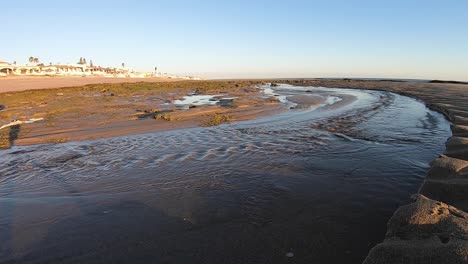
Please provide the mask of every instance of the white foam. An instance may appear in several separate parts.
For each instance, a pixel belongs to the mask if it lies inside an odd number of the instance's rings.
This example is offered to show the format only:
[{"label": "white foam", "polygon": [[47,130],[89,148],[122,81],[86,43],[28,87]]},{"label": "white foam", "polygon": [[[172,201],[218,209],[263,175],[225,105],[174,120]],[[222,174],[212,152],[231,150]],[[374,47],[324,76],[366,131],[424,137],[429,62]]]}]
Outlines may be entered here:
[{"label": "white foam", "polygon": [[25,123],[26,124],[33,123],[35,122],[44,120],[44,118],[31,118],[31,119],[24,121],[16,120],[9,123],[0,127],[0,130],[11,126],[18,125]]},{"label": "white foam", "polygon": [[221,96],[223,95],[191,95],[189,96],[184,96],[182,100],[176,100],[175,99],[174,104],[179,105],[185,105],[189,104],[194,105],[213,105],[217,104],[220,100],[210,100],[214,98],[214,97]]}]

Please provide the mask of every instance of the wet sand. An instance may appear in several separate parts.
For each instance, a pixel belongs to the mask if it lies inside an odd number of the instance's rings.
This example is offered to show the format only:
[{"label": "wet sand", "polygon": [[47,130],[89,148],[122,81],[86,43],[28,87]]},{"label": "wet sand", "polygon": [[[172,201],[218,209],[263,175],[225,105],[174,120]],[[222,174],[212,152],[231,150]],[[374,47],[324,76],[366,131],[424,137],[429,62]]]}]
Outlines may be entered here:
[{"label": "wet sand", "polygon": [[296,96],[292,96],[288,97],[288,100],[299,105],[297,106],[300,108],[308,108],[312,107],[317,106],[324,103],[325,101],[325,97],[319,96],[306,96],[294,95]]},{"label": "wet sand", "polygon": [[102,123],[74,122],[70,120],[64,120],[59,129],[47,127],[38,123],[29,125],[29,133],[15,141],[15,145],[20,146],[48,143],[59,143],[71,141],[89,140],[96,139],[154,132],[172,130],[191,128],[200,126],[207,117],[214,114],[224,113],[230,116],[233,121],[244,121],[283,112],[285,108],[277,104],[256,107],[248,106],[244,109],[228,110],[217,107],[203,106],[196,109],[181,111],[171,114],[172,117],[181,120],[173,121],[158,121],[149,118],[141,120],[138,120],[131,117],[127,119],[116,119]]},{"label": "wet sand", "polygon": [[[41,120],[33,123],[21,125],[13,141],[6,128],[1,130],[0,138],[3,143],[3,148],[13,145],[30,145],[46,143],[61,143],[71,141],[86,140],[194,127],[209,124],[216,125],[220,122],[244,121],[278,113],[288,109],[273,98],[263,94],[261,90],[253,87],[258,83],[242,82],[204,82],[200,81],[164,82],[97,84],[47,89],[44,87],[49,86],[75,85],[74,79],[50,78],[37,86],[45,89],[0,93],[0,105],[3,109],[0,113],[0,126],[9,125],[11,120],[27,121],[33,119]],[[194,93],[201,95],[205,94],[222,95],[212,100],[234,97],[212,105],[176,105],[177,100]],[[11,80],[15,85],[8,87],[3,83],[2,89],[19,90],[25,87],[25,79]],[[209,121],[217,116],[224,120]],[[96,82],[109,80],[106,78],[93,80]],[[27,85],[33,85],[31,77]],[[83,81],[90,82],[85,77]],[[121,79],[116,79],[112,81],[121,81]]]}]

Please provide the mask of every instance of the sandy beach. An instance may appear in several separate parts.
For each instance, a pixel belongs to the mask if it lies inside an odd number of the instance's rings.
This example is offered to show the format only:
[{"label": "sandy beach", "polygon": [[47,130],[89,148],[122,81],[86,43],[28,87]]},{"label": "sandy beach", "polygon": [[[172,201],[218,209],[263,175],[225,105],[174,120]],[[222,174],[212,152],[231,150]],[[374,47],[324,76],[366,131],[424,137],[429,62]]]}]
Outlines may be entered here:
[{"label": "sandy beach", "polygon": [[0,93],[20,91],[36,89],[45,89],[67,87],[81,86],[90,84],[113,83],[124,83],[147,82],[168,82],[179,81],[181,80],[162,77],[146,78],[118,78],[96,77],[45,77],[33,76],[29,77],[25,76],[9,76],[7,77],[0,77]]},{"label": "sandy beach", "polygon": [[[421,100],[430,108],[443,114],[451,123],[452,136],[446,141],[446,148],[440,157],[433,161],[423,184],[411,203],[400,207],[390,219],[385,240],[373,248],[364,263],[368,264],[381,263],[424,263],[428,259],[448,259],[452,263],[463,263],[467,255],[466,238],[468,222],[468,209],[466,173],[468,166],[468,85],[460,84],[382,81],[332,80],[178,81],[168,80],[150,81],[122,79],[112,79],[111,83],[100,84],[110,79],[83,80],[79,78],[55,79],[41,78],[35,86],[35,78],[1,80],[0,87],[4,92],[0,93],[0,125],[6,125],[12,120],[21,120],[26,123],[13,124],[0,132],[2,147],[8,148],[14,145],[32,145],[44,143],[58,143],[173,130],[183,134],[185,129],[203,126],[217,126],[225,123],[256,119],[290,111],[276,96],[266,94],[255,86],[270,82],[291,84],[298,86],[354,89],[392,92]],[[372,141],[376,139],[363,137],[360,130],[353,131],[355,125],[379,110],[371,105],[365,112],[354,112],[322,123],[317,122],[307,127],[296,128],[291,135],[291,144],[299,143],[303,140],[322,140],[317,135],[300,137],[302,133],[316,130],[325,131],[346,142]],[[219,143],[229,138],[238,138],[240,142],[248,135],[259,145],[246,146],[247,150],[261,150],[263,142],[255,139],[265,131],[250,132],[246,129],[240,129],[218,137],[211,143],[215,146],[202,153],[195,152],[186,154],[165,154],[155,160],[163,164],[179,161],[198,160],[192,157],[200,154],[200,159],[205,162],[214,157],[215,150],[222,151],[221,160],[230,153],[230,148],[219,147]],[[314,95],[305,90],[303,95],[293,95],[288,99],[297,105],[295,111],[300,111],[325,103],[319,91]],[[438,123],[435,117],[427,113],[427,122],[395,124],[405,130],[414,126],[427,129]],[[399,108],[385,108],[386,103],[392,102],[390,93],[374,94],[377,105],[388,111]],[[210,135],[199,132],[199,136],[186,135],[184,144],[191,145],[194,141],[205,142],[212,140]],[[340,100],[329,107],[338,109],[355,101],[355,97],[343,93]],[[394,162],[400,154],[396,150],[391,159],[378,161],[379,156],[366,156],[363,160],[377,158],[376,162]],[[291,150],[292,157],[302,158],[298,153],[316,153],[310,149]],[[433,134],[427,132],[421,145],[432,145]],[[168,149],[179,144],[180,136],[172,136]],[[395,131],[376,131],[377,135],[396,136]],[[59,155],[58,159],[67,161],[79,157],[72,153],[71,157]],[[398,115],[411,117],[411,109],[406,109]],[[205,104],[190,99],[194,96],[198,96]],[[177,101],[191,101],[185,105],[175,105]],[[274,126],[271,132],[274,139],[278,138]],[[158,139],[157,144],[163,146],[166,139]],[[394,119],[382,113],[384,121]],[[393,182],[392,186],[398,184],[405,184],[404,180]],[[388,177],[407,177],[390,173]],[[239,151],[243,151],[244,143],[239,143]],[[299,144],[298,146],[309,147],[314,144]],[[349,178],[354,169],[344,175]],[[216,136],[223,129],[211,134]],[[385,145],[385,138],[378,142]],[[329,156],[335,157],[341,150]],[[418,137],[410,142],[418,142]],[[262,164],[270,164],[266,159]],[[279,153],[286,153],[283,148]],[[369,178],[364,180],[368,184]]]},{"label": "sandy beach", "polygon": [[[13,78],[0,80],[0,105],[3,109],[0,113],[0,126],[9,125],[12,120],[27,121],[32,119],[37,121],[22,125],[12,136],[9,129],[2,129],[0,134],[4,146],[9,146],[13,144],[18,145],[27,145],[45,143],[57,143],[71,141],[93,139],[209,125],[215,125],[226,122],[247,120],[274,114],[286,110],[274,97],[263,95],[259,89],[252,87],[261,82],[239,81],[220,82],[180,81],[169,79],[89,78]],[[218,99],[234,97],[231,103],[228,99],[225,103],[209,104],[181,105],[173,104],[178,100],[193,94],[208,94],[219,95]]]},{"label": "sandy beach", "polygon": [[[4,108],[1,113],[0,126],[8,124],[12,120],[23,120],[43,118],[45,120],[23,126],[15,141],[15,145],[26,145],[92,139],[192,127],[200,125],[216,113],[228,116],[233,121],[243,121],[277,113],[287,110],[273,97],[266,97],[257,89],[251,88],[255,85],[268,82],[287,83],[298,85],[377,90],[390,91],[424,100],[430,108],[440,111],[460,125],[465,124],[468,117],[468,102],[465,98],[468,85],[455,84],[375,81],[339,80],[284,80],[224,81],[190,82],[164,78],[120,78],[44,77],[9,77],[0,80],[0,107]],[[172,109],[170,114],[172,121],[154,119],[155,113],[147,113],[146,117],[140,118],[141,112],[161,110],[163,105],[173,101],[208,85],[209,89],[204,92],[213,94],[222,93],[225,97],[236,96],[235,105],[228,107],[202,105],[184,110]],[[306,108],[323,102],[323,98],[316,96],[292,96],[289,100],[297,104],[299,108]]]}]

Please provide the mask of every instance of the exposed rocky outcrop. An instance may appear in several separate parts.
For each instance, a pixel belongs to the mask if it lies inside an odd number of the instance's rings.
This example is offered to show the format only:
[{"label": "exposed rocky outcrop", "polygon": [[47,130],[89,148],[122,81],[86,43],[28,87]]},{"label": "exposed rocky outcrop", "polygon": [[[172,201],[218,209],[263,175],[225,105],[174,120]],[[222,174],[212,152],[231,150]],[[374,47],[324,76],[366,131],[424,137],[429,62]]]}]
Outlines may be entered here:
[{"label": "exposed rocky outcrop", "polygon": [[430,199],[422,195],[415,195],[413,203],[399,208],[388,222],[387,227],[387,233],[384,242],[373,248],[364,262],[364,264],[379,264],[388,263],[397,264],[401,263],[424,264],[438,263],[457,264],[468,263],[468,214],[452,206],[436,201]]},{"label": "exposed rocky outcrop", "polygon": [[451,129],[454,135],[463,134],[464,134],[468,133],[468,126],[458,125],[453,125],[452,124]]},{"label": "exposed rocky outcrop", "polygon": [[454,115],[453,118],[453,123],[457,125],[463,125],[468,124],[468,117],[463,116],[459,115]]},{"label": "exposed rocky outcrop", "polygon": [[452,136],[446,143],[446,148],[445,155],[452,157],[461,159],[468,160],[468,138],[464,137]]},{"label": "exposed rocky outcrop", "polygon": [[428,173],[426,179],[429,180],[445,179],[460,178],[464,178],[468,179],[468,161],[452,158],[448,157],[442,154],[438,159],[434,160],[431,165],[431,168]]}]

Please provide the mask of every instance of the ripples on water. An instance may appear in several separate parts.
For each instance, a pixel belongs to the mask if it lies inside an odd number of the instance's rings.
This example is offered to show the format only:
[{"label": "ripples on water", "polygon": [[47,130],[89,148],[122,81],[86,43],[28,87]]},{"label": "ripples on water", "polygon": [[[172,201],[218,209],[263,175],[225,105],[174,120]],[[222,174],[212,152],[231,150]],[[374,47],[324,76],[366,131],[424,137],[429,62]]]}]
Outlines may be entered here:
[{"label": "ripples on water", "polygon": [[[371,246],[383,239],[386,222],[396,208],[409,200],[410,193],[415,193],[422,181],[429,162],[442,151],[443,143],[450,133],[448,125],[441,115],[428,110],[416,100],[384,92],[303,87],[279,86],[273,91],[281,96],[316,94],[342,100],[327,100],[328,104],[314,110],[292,110],[282,114],[256,120],[206,128],[187,129],[82,142],[14,148],[0,153],[0,263],[18,261],[51,262],[235,263],[360,263]],[[286,255],[289,251],[295,255],[289,259]]]}]

